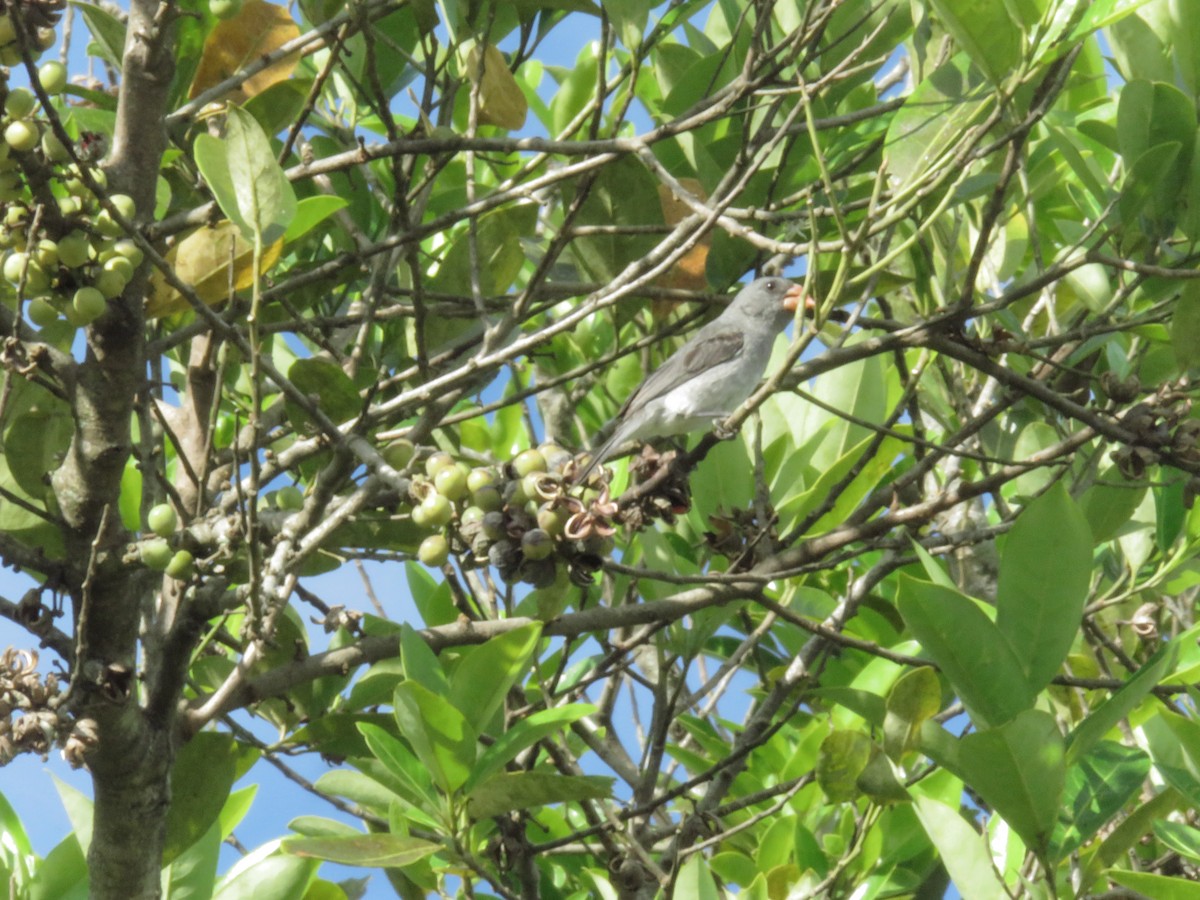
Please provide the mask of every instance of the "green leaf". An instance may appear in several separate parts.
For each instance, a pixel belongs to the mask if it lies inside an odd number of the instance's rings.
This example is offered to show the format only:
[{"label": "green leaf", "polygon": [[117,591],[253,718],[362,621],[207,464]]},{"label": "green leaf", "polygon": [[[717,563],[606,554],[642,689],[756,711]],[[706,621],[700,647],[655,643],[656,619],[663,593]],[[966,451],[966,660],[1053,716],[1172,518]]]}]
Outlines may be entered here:
[{"label": "green leaf", "polygon": [[304,896],[315,877],[318,863],[290,856],[274,855],[255,860],[245,867],[232,870],[215,895],[214,900],[292,900]]},{"label": "green leaf", "polygon": [[1170,337],[1178,368],[1184,373],[1200,364],[1200,284],[1195,280],[1187,280],[1183,284],[1180,296],[1170,323]]},{"label": "green leaf", "polygon": [[919,667],[900,677],[888,693],[884,726],[884,747],[889,757],[898,761],[903,754],[917,745],[922,726],[940,710],[942,694],[940,681],[935,671],[928,667]]},{"label": "green leaf", "polygon": [[697,900],[719,900],[723,895],[710,873],[709,866],[703,854],[697,853],[691,855],[680,870],[675,886],[675,896],[690,898]]},{"label": "green leaf", "polygon": [[966,820],[959,811],[929,797],[917,796],[914,800],[914,807],[922,826],[937,850],[941,860],[963,900],[1003,900],[1009,896],[1005,886],[995,871],[985,839]]},{"label": "green leaf", "polygon": [[836,803],[854,800],[860,792],[856,781],[870,762],[872,745],[869,737],[861,732],[844,730],[835,730],[825,737],[821,744],[815,771],[816,780],[830,802]]},{"label": "green leaf", "polygon": [[387,834],[359,834],[352,836],[307,837],[285,839],[282,844],[283,850],[296,856],[326,860],[345,865],[369,867],[401,867],[409,865],[443,849],[440,844],[405,835]]},{"label": "green leaf", "polygon": [[1031,690],[1038,691],[1058,672],[1076,636],[1090,585],[1092,562],[1092,537],[1085,518],[1060,482],[1024,509],[1009,532],[1003,547],[997,590],[997,628],[1016,652]]},{"label": "green leaf", "polygon": [[1088,753],[1112,729],[1122,720],[1126,718],[1175,666],[1179,646],[1177,641],[1163,646],[1116,691],[1074,728],[1067,738],[1067,763],[1070,767],[1082,756]]},{"label": "green leaf", "polygon": [[347,200],[339,196],[319,195],[300,199],[297,203],[296,212],[283,237],[285,245],[306,234],[322,222],[349,205]]},{"label": "green leaf", "polygon": [[901,576],[897,605],[902,616],[922,646],[938,665],[979,725],[1000,725],[1032,706],[1037,693],[1028,683],[1020,660],[1006,639],[975,602],[953,590]]},{"label": "green leaf", "polygon": [[[364,737],[371,752],[391,776],[389,787],[415,807],[429,811],[436,809],[435,797],[430,779],[431,771],[422,765],[407,746],[382,728],[370,723],[361,723],[357,726]],[[379,803],[383,798],[376,798]]]},{"label": "green leaf", "polygon": [[[626,227],[635,228],[663,224],[663,214],[657,191],[657,182],[641,162],[631,156],[623,156],[601,168],[593,180],[580,179],[573,182],[573,192],[587,191],[576,220],[577,224],[585,226],[602,226],[607,229]],[[656,244],[654,235],[624,234],[617,232],[574,237],[569,246],[576,261],[589,278],[606,284],[630,264],[645,257]]]},{"label": "green leaf", "polygon": [[445,580],[439,581],[435,580],[428,570],[414,562],[407,562],[405,566],[405,574],[409,590],[424,625],[430,628],[456,621],[458,614],[451,597],[449,584]]},{"label": "green leaf", "polygon": [[[315,399],[322,412],[335,422],[343,422],[355,417],[362,409],[363,402],[349,376],[332,360],[314,357],[296,359],[287,369],[287,376],[296,388],[308,397]],[[289,403],[288,408],[289,417],[297,431],[302,433],[311,430],[312,426],[307,413],[299,406]]]},{"label": "green leaf", "polygon": [[1200,884],[1193,881],[1142,872],[1138,872],[1119,869],[1108,869],[1105,875],[1118,884],[1136,891],[1139,895],[1157,900],[1200,900]]},{"label": "green leaf", "polygon": [[1200,806],[1200,725],[1162,708],[1153,718],[1143,723],[1142,728],[1155,767],[1165,780],[1195,806]]},{"label": "green leaf", "polygon": [[1007,4],[986,0],[932,0],[932,5],[942,23],[957,43],[994,84],[1001,85],[1007,82],[1020,62],[1023,54],[1022,26],[1011,17]]},{"label": "green leaf", "polygon": [[1040,710],[1026,710],[1004,725],[962,737],[958,765],[965,779],[1013,828],[1031,849],[1044,853],[1057,818],[1064,788],[1066,774],[1064,741],[1052,716]]},{"label": "green leaf", "polygon": [[531,771],[532,772],[501,773],[482,783],[471,792],[468,799],[468,813],[475,819],[484,819],[511,811],[574,801],[608,799],[611,795],[613,779],[599,776],[566,776],[551,772]]},{"label": "green leaf", "polygon": [[527,669],[538,644],[542,627],[540,621],[524,625],[490,639],[483,644],[468,651],[456,667],[450,683],[449,699],[452,705],[461,712],[476,734],[487,730],[513,684]]},{"label": "green leaf", "polygon": [[417,756],[429,770],[435,782],[447,793],[456,792],[466,781],[476,757],[477,734],[465,718],[448,700],[438,696],[415,682],[407,681],[397,687],[394,700],[394,714],[401,732],[411,744]]},{"label": "green leaf", "polygon": [[888,171],[902,183],[915,182],[937,163],[942,155],[958,145],[964,132],[980,121],[993,103],[985,84],[964,54],[959,54],[942,65],[917,86],[890,123],[885,144]]},{"label": "green leaf", "polygon": [[1055,857],[1060,858],[1084,845],[1140,791],[1150,771],[1151,760],[1143,751],[1105,740],[1098,744],[1075,764],[1068,768],[1062,807],[1069,820],[1065,827],[1061,824],[1055,835],[1053,848]]},{"label": "green leaf", "polygon": [[601,5],[609,17],[616,31],[618,37],[628,50],[634,51],[638,49],[642,41],[642,37],[647,25],[650,8],[653,4],[644,0],[601,0]]},{"label": "green leaf", "polygon": [[225,803],[235,779],[237,752],[232,734],[203,731],[195,735],[177,751],[171,775],[171,803],[167,818],[167,835],[163,855],[164,863],[169,863],[203,836],[217,819]]},{"label": "green leaf", "polygon": [[193,144],[193,155],[196,165],[219,207],[228,219],[235,224],[243,236],[253,233],[250,224],[243,219],[237,201],[236,193],[232,180],[225,143],[213,135],[201,133],[196,138]]},{"label": "green leaf", "polygon": [[401,627],[400,640],[401,661],[405,678],[418,684],[439,696],[448,696],[451,690],[450,682],[437,656],[415,629],[406,623]]},{"label": "green leaf", "polygon": [[[532,233],[536,225],[538,206],[533,202],[502,207],[483,215],[476,220],[474,229],[466,228],[459,232],[441,262],[431,284],[432,290],[453,295],[470,296],[472,291],[471,260],[471,240],[475,242],[476,259],[479,269],[479,288],[484,297],[491,297],[503,294],[512,286],[527,258],[520,239]],[[436,344],[446,340],[446,335],[434,334],[431,341]]]},{"label": "green leaf", "polygon": [[27,897],[31,900],[60,900],[67,898],[86,897],[89,882],[87,861],[79,840],[75,834],[70,834],[54,847],[40,863],[28,884]]},{"label": "green leaf", "polygon": [[265,247],[282,237],[295,214],[297,205],[295,194],[272,150],[269,139],[258,123],[249,113],[237,107],[230,107],[226,114],[225,160],[236,203],[237,217],[222,205],[225,214],[240,225],[247,240],[252,240],[256,233]]},{"label": "green leaf", "polygon": [[463,791],[469,794],[476,785],[480,784],[502,768],[524,750],[544,738],[557,733],[569,724],[595,712],[596,708],[589,704],[568,704],[563,706],[536,712],[517,722],[494,742],[478,759],[467,781],[463,786]]},{"label": "green leaf", "polygon": [[117,70],[121,70],[124,57],[126,30],[125,25],[109,12],[94,4],[72,0],[72,4],[81,14],[95,41],[93,46],[97,49],[99,56]]},{"label": "green leaf", "polygon": [[221,828],[215,822],[203,836],[194,842],[167,867],[169,882],[167,896],[174,900],[205,900],[213,895],[216,886],[218,865],[222,841]]},{"label": "green leaf", "polygon": [[1175,851],[1196,861],[1200,861],[1200,829],[1182,823],[1163,819],[1153,822],[1153,830],[1160,840]]}]

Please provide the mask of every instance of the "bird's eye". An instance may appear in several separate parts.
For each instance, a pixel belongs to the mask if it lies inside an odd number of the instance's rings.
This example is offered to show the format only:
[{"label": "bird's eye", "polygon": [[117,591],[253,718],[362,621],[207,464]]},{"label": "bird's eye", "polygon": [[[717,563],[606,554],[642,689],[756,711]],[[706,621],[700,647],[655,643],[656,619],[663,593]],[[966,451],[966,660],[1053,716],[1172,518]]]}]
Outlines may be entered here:
[{"label": "bird's eye", "polygon": [[770,291],[775,291],[777,288],[777,283],[773,280],[769,280],[766,285],[766,288]]}]

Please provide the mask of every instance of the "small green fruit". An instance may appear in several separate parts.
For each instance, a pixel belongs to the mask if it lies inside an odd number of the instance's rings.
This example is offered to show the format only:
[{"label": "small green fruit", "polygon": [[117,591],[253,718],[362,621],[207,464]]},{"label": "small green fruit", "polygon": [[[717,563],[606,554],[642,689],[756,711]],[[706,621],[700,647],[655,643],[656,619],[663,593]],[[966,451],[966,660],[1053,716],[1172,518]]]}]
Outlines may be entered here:
[{"label": "small green fruit", "polygon": [[485,511],[477,506],[469,506],[460,513],[459,525],[463,532],[481,529],[483,520],[486,514]]},{"label": "small green fruit", "polygon": [[453,458],[449,453],[443,452],[435,452],[426,461],[425,468],[427,473],[431,478],[444,468],[452,467],[456,464]]},{"label": "small green fruit", "polygon": [[40,328],[45,328],[57,322],[59,318],[59,313],[56,307],[44,298],[34,298],[26,305],[26,314],[30,322]]},{"label": "small green fruit", "polygon": [[458,466],[454,465],[439,470],[433,477],[435,489],[450,501],[457,502],[467,495],[467,477]]},{"label": "small green fruit", "polygon": [[435,492],[429,494],[418,507],[424,510],[425,523],[430,527],[438,528],[443,526],[449,522],[453,513],[453,508],[449,500],[441,494]]},{"label": "small green fruit", "polygon": [[15,285],[19,282],[24,272],[29,259],[28,254],[21,252],[17,252],[11,254],[5,258],[2,271],[5,279]]},{"label": "small green fruit", "polygon": [[406,468],[415,454],[415,447],[412,442],[401,437],[389,443],[381,451],[384,461],[390,466],[398,471]]},{"label": "small green fruit", "polygon": [[42,87],[48,95],[54,96],[63,92],[67,84],[68,73],[66,68],[60,61],[47,61],[38,70],[38,79]]},{"label": "small green fruit", "polygon": [[521,477],[536,473],[547,472],[547,466],[545,458],[540,451],[533,449],[521,452],[512,462],[514,471]]},{"label": "small green fruit", "polygon": [[424,564],[431,567],[440,567],[448,561],[449,555],[449,547],[446,537],[440,534],[435,534],[425,538],[419,546],[417,555],[419,560]]},{"label": "small green fruit", "polygon": [[115,272],[121,275],[125,283],[132,279],[134,271],[134,266],[132,262],[124,256],[114,255],[103,263],[103,270],[107,272]]},{"label": "small green fruit", "polygon": [[194,572],[194,558],[192,553],[186,550],[179,550],[173,555],[165,569],[165,574],[176,580],[185,580],[191,577]]},{"label": "small green fruit", "polygon": [[472,502],[486,511],[500,510],[503,505],[503,497],[499,489],[494,485],[486,485],[471,494]]},{"label": "small green fruit", "polygon": [[80,231],[73,231],[58,241],[58,257],[61,264],[69,269],[76,269],[88,262],[91,252],[91,246],[87,235]]},{"label": "small green fruit", "polygon": [[102,270],[96,278],[95,286],[105,298],[110,299],[118,297],[125,288],[127,281],[120,272],[108,270]]},{"label": "small green fruit", "polygon": [[475,493],[485,487],[490,486],[495,484],[496,478],[495,474],[490,470],[485,468],[474,468],[469,473],[467,477],[467,483],[468,489],[471,493]]},{"label": "small green fruit", "polygon": [[132,197],[125,194],[114,194],[109,197],[109,200],[123,218],[132,220],[136,215],[136,206]]},{"label": "small green fruit", "polygon": [[175,533],[178,525],[178,519],[175,511],[170,504],[164,503],[154,506],[147,515],[147,523],[150,530],[160,537],[166,538]]},{"label": "small green fruit", "polygon": [[94,287],[87,286],[77,289],[72,299],[72,308],[75,314],[77,324],[84,325],[89,324],[103,314],[107,308],[107,300],[102,291]]},{"label": "small green fruit", "polygon": [[32,250],[33,259],[44,269],[49,270],[57,266],[59,261],[58,248],[55,242],[44,238],[37,241]]},{"label": "small green fruit", "polygon": [[10,90],[5,100],[4,110],[7,115],[14,119],[23,119],[32,113],[36,105],[36,96],[28,88],[18,87]]},{"label": "small green fruit", "polygon": [[144,565],[155,571],[165,571],[174,557],[169,544],[165,539],[157,538],[141,542],[139,549],[139,554]]},{"label": "small green fruit", "polygon": [[17,119],[9,124],[4,131],[4,140],[15,150],[23,152],[31,150],[38,145],[40,137],[37,125],[22,119]]},{"label": "small green fruit", "polygon": [[134,240],[126,239],[117,240],[113,248],[117,254],[129,261],[131,265],[135,268],[140,265],[144,258],[144,253]]}]

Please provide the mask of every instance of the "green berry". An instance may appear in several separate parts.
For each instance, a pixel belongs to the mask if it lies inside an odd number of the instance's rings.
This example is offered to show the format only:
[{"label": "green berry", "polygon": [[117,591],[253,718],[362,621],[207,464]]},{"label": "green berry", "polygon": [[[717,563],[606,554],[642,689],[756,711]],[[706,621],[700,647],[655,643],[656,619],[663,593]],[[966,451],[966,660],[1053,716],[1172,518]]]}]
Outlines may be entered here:
[{"label": "green berry", "polygon": [[40,328],[45,328],[57,322],[59,318],[59,313],[56,307],[44,298],[34,298],[26,305],[26,314],[30,322]]},{"label": "green berry", "polygon": [[419,546],[417,554],[419,560],[424,564],[431,567],[439,567],[445,564],[449,557],[449,547],[446,537],[440,534],[435,534],[425,538]]},{"label": "green berry", "polygon": [[68,75],[66,67],[60,61],[48,61],[41,66],[38,71],[38,79],[43,89],[51,96],[60,94],[65,90]]},{"label": "green berry", "polygon": [[75,314],[76,324],[87,325],[102,315],[107,310],[107,299],[100,289],[89,286],[77,289],[72,299],[72,308]]},{"label": "green berry", "polygon": [[34,124],[22,119],[17,119],[9,124],[4,131],[4,140],[15,150],[23,152],[31,150],[38,144],[40,137],[38,127]]},{"label": "green berry", "polygon": [[127,281],[120,272],[109,270],[102,270],[96,278],[95,286],[105,298],[110,299],[118,297],[125,288]]},{"label": "green berry", "polygon": [[453,510],[451,503],[445,496],[432,491],[422,502],[419,507],[424,510],[425,521],[429,527],[438,528],[443,526],[449,522],[452,516]]},{"label": "green berry", "polygon": [[169,565],[174,557],[169,544],[165,539],[157,538],[142,542],[139,548],[140,557],[144,565],[155,571],[164,571]]},{"label": "green berry", "polygon": [[58,257],[61,264],[69,269],[76,269],[83,265],[89,260],[91,252],[91,245],[87,235],[80,231],[73,231],[58,241]]},{"label": "green berry", "polygon": [[538,526],[552,536],[557,536],[562,534],[569,515],[568,511],[562,506],[554,506],[550,504],[545,504],[539,508],[537,515]]},{"label": "green berry", "polygon": [[191,577],[194,571],[194,558],[192,553],[186,550],[179,550],[172,557],[165,570],[165,574],[176,580],[185,580]]},{"label": "green berry", "polygon": [[178,519],[175,511],[170,504],[164,503],[154,506],[147,515],[147,523],[150,530],[160,537],[166,538],[175,533],[178,525]]},{"label": "green berry", "polygon": [[500,510],[503,505],[503,498],[501,493],[497,486],[493,485],[486,485],[471,493],[472,502],[477,506],[487,511]]},{"label": "green berry", "polygon": [[5,113],[13,119],[23,119],[32,113],[36,105],[36,96],[28,88],[18,87],[10,90],[5,100],[4,107]]},{"label": "green berry", "polygon": [[133,263],[128,259],[123,256],[118,255],[114,255],[103,263],[103,270],[107,272],[115,272],[121,275],[125,283],[132,279],[134,271]]},{"label": "green berry", "polygon": [[454,465],[440,469],[433,477],[434,485],[438,492],[452,502],[456,502],[464,498],[467,493],[467,477],[458,466]]},{"label": "green berry", "polygon": [[398,471],[406,468],[415,454],[415,448],[412,442],[406,439],[400,438],[389,443],[381,451],[384,461],[390,466]]},{"label": "green berry", "polygon": [[467,477],[467,482],[468,490],[472,493],[476,493],[481,489],[495,484],[496,478],[495,474],[491,470],[484,468],[474,468],[469,473]]},{"label": "green berry", "polygon": [[482,528],[482,525],[486,512],[477,506],[469,506],[460,514],[459,523],[461,529],[468,531]]},{"label": "green berry", "polygon": [[21,252],[17,252],[11,254],[5,258],[2,271],[5,279],[14,285],[19,283],[29,259],[28,254]]},{"label": "green berry", "polygon": [[37,241],[36,245],[32,249],[32,258],[44,269],[49,270],[57,266],[59,261],[58,252],[58,248],[55,242],[44,238]]},{"label": "green berry", "polygon": [[132,220],[136,215],[136,207],[133,199],[129,195],[123,194],[114,194],[109,197],[110,202],[120,215],[126,219]]},{"label": "green berry", "polygon": [[121,257],[129,261],[131,265],[135,268],[140,265],[144,258],[144,253],[134,240],[126,238],[116,241],[113,250]]},{"label": "green berry", "polygon": [[523,477],[535,473],[547,472],[547,466],[545,458],[539,450],[530,449],[518,454],[512,463],[513,468],[518,476]]},{"label": "green berry", "polygon": [[426,461],[425,468],[428,475],[432,478],[442,469],[455,466],[455,462],[453,458],[449,453],[443,452],[435,452]]}]

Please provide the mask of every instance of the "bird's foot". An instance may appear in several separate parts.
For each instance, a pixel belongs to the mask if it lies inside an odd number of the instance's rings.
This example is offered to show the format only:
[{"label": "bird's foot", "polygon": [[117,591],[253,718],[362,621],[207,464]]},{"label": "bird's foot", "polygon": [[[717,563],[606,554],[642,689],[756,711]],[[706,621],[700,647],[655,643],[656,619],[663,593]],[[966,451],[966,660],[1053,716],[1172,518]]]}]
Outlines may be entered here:
[{"label": "bird's foot", "polygon": [[724,416],[714,419],[712,431],[718,440],[724,441],[732,439],[738,434],[738,430],[727,428],[724,423],[727,416]]}]

